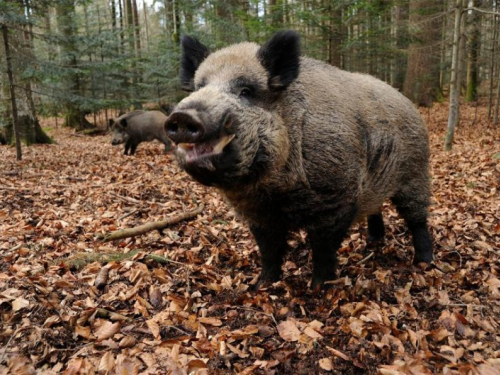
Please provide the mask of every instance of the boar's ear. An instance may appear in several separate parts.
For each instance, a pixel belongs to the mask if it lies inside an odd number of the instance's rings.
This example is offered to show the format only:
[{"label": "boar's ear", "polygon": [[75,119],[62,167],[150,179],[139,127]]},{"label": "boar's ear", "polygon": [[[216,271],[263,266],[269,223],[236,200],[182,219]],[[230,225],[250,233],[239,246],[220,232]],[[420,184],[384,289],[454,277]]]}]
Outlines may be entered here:
[{"label": "boar's ear", "polygon": [[261,46],[258,52],[258,59],[264,67],[269,73],[269,88],[275,91],[284,90],[296,79],[299,73],[300,57],[300,38],[298,33],[289,29],[288,31],[280,31],[273,35],[271,39]]},{"label": "boar's ear", "polygon": [[120,124],[122,128],[126,128],[128,124],[127,121],[127,119],[125,118],[123,118],[120,123]]},{"label": "boar's ear", "polygon": [[194,75],[199,66],[210,53],[207,47],[206,47],[196,39],[188,36],[183,36],[181,42],[182,51],[180,76],[181,84],[181,88],[186,91],[194,91]]},{"label": "boar's ear", "polygon": [[114,123],[114,119],[108,119],[108,127],[111,128],[113,127]]}]

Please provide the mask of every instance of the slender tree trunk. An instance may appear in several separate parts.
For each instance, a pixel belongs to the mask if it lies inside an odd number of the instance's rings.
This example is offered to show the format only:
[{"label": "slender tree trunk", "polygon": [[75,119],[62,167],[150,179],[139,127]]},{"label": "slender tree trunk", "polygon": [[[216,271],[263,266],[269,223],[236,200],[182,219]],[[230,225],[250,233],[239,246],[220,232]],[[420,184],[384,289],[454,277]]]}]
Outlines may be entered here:
[{"label": "slender tree trunk", "polygon": [[493,37],[490,50],[491,54],[489,74],[490,80],[489,85],[488,108],[488,119],[491,119],[493,106],[493,90],[494,86],[495,66],[497,66],[497,73],[500,81],[500,67],[498,63],[497,59],[495,59],[496,52],[496,48],[498,32],[497,28],[498,24],[498,17],[494,15],[493,24]]},{"label": "slender tree trunk", "polygon": [[455,21],[453,45],[452,65],[451,69],[450,92],[450,105],[447,131],[444,148],[447,151],[451,151],[454,137],[454,132],[459,119],[459,96],[460,92],[459,79],[460,74],[459,69],[459,50],[461,42],[461,30],[462,20],[463,0],[456,0],[455,15]]},{"label": "slender tree trunk", "polygon": [[494,114],[493,118],[493,123],[494,125],[498,125],[500,121],[499,116],[500,118],[500,113],[499,115],[500,109],[500,74],[498,78],[497,77],[497,82],[496,97]]},{"label": "slender tree trunk", "polygon": [[439,89],[439,47],[441,24],[438,15],[442,10],[442,4],[441,0],[410,0],[410,28],[414,31],[412,36],[413,40],[409,48],[408,59],[408,63],[403,92],[406,96],[419,105],[429,107],[436,100]]},{"label": "slender tree trunk", "polygon": [[[497,82],[496,95],[494,111],[493,120],[493,124],[495,125],[499,125],[500,123],[500,65],[497,59]],[[498,47],[499,53],[500,51],[500,38]]]},{"label": "slender tree trunk", "polygon": [[[111,26],[113,33],[113,35],[118,36],[117,29],[117,15],[116,2],[115,0],[111,0],[110,3]],[[120,50],[119,46],[116,46],[115,50],[118,55]],[[120,3],[120,0],[118,0],[118,3]]]},{"label": "slender tree trunk", "polygon": [[124,13],[124,9],[122,5],[122,1],[121,0],[117,0],[119,13],[120,34],[120,38],[121,42],[120,44],[121,48],[120,53],[124,53],[125,49],[125,25],[124,18],[125,20]]},{"label": "slender tree trunk", "polygon": [[[458,79],[459,94],[462,94],[466,92],[466,86],[467,70],[463,68],[467,65],[467,32],[466,34],[467,27],[467,17],[464,15],[462,15],[461,20],[462,23],[461,28],[461,33],[459,51],[459,66],[458,70],[459,74]],[[464,10],[467,6],[468,0],[463,0],[463,6]]]},{"label": "slender tree trunk", "polygon": [[173,41],[175,46],[178,46],[180,42],[180,33],[179,35],[180,26],[179,7],[178,0],[172,0],[172,19],[173,23],[172,40]]},{"label": "slender tree trunk", "polygon": [[[477,90],[479,74],[478,59],[480,49],[481,29],[481,13],[473,10],[470,16],[471,18],[470,26],[471,24],[471,31],[469,39],[469,49],[467,71],[467,86],[466,101],[477,101]],[[473,0],[472,5],[475,7],[480,7],[482,0]]]},{"label": "slender tree trunk", "polygon": [[[440,67],[439,72],[439,84],[440,90],[443,94],[445,85],[444,81],[445,77],[445,66],[447,50],[447,42],[446,44],[447,37],[448,21],[448,17],[443,17],[443,21],[441,35],[441,39],[442,43],[441,48]],[[446,2],[445,10],[448,11],[448,2]]]},{"label": "slender tree trunk", "polygon": [[405,51],[408,46],[408,15],[409,13],[408,2],[404,0],[397,0],[394,11],[395,13],[395,38],[396,52],[394,60],[394,71],[393,86],[399,90],[403,90],[404,84],[407,61],[407,57]]},{"label": "slender tree trunk", "polygon": [[144,21],[146,36],[145,41],[146,39],[146,51],[149,51],[150,40],[149,36],[149,32],[148,15],[147,16],[148,11],[147,4],[146,6],[145,0],[143,0],[143,7],[144,17]]},{"label": "slender tree trunk", "polygon": [[328,35],[328,62],[332,65],[341,68],[342,64],[342,56],[341,52],[342,46],[342,11],[341,4],[334,4],[332,9],[332,4],[330,1],[326,1],[326,7],[330,16],[329,24],[330,24]]},{"label": "slender tree trunk", "polygon": [[[18,3],[18,17],[23,18],[24,22],[20,23],[21,31],[17,30],[9,35],[6,25],[2,32],[4,39],[7,43],[5,47],[5,55],[8,56],[7,61],[10,65],[8,69],[11,75],[7,74],[11,91],[6,96],[10,96],[14,106],[11,113],[4,113],[4,121],[7,125],[1,129],[3,141],[9,144],[16,144],[16,151],[20,158],[20,142],[30,145],[34,143],[54,143],[45,133],[38,122],[35,105],[32,93],[32,83],[30,78],[23,77],[23,73],[28,62],[35,61],[33,41],[32,40],[33,31],[31,27],[30,19],[32,12],[27,1],[17,0],[12,2]],[[12,63],[12,58],[17,62],[14,66]],[[15,90],[16,86],[19,90]]]},{"label": "slender tree trunk", "polygon": [[128,49],[129,52],[133,52],[135,50],[134,45],[135,47],[134,34],[134,24],[133,15],[132,4],[132,0],[124,0],[124,4],[127,35]]},{"label": "slender tree trunk", "polygon": [[139,19],[138,14],[137,1],[136,0],[132,0],[133,16],[133,21],[135,36],[135,47],[136,55],[140,57],[141,55],[141,41],[140,34]]},{"label": "slender tree trunk", "polygon": [[6,25],[2,24],[1,26],[4,45],[4,49],[6,58],[7,69],[7,73],[9,81],[10,92],[12,111],[13,124],[15,137],[16,157],[17,160],[22,160],[22,152],[21,148],[19,126],[15,93],[13,76],[11,62],[11,57],[8,38],[8,30]]}]

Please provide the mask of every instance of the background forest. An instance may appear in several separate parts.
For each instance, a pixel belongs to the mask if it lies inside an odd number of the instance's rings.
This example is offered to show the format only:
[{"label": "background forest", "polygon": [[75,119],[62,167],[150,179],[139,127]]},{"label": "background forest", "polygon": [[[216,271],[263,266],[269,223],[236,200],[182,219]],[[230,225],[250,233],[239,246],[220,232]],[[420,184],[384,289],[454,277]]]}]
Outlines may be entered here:
[{"label": "background forest", "polygon": [[[11,61],[12,79],[20,126],[20,137],[27,143],[51,141],[38,126],[38,116],[63,116],[65,125],[79,130],[106,123],[111,114],[109,110],[137,108],[152,102],[167,108],[183,97],[178,84],[179,40],[182,34],[194,35],[213,49],[244,40],[261,42],[277,29],[290,28],[300,31],[303,53],[346,70],[368,73],[385,81],[397,88],[418,105],[429,106],[447,96],[453,82],[452,72],[458,72],[455,85],[467,101],[476,101],[478,96],[486,98],[489,118],[498,123],[498,109],[500,60],[498,0],[232,0],[228,1],[172,0],[4,0],[0,2],[0,20],[3,38],[1,58],[0,101],[0,142],[12,143],[12,109],[7,60]],[[460,36],[456,55],[457,67],[453,66],[453,45],[455,35]],[[461,10],[460,28],[455,27],[458,8],[470,10]]]}]

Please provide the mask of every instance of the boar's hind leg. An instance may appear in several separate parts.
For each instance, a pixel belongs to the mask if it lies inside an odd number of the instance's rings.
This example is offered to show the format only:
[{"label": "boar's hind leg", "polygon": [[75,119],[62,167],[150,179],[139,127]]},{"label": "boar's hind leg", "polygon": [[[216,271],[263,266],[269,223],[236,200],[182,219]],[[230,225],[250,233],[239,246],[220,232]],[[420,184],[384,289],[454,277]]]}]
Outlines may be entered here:
[{"label": "boar's hind leg", "polygon": [[324,286],[324,282],[336,279],[337,257],[337,251],[346,235],[348,230],[354,219],[355,215],[355,211],[335,221],[339,224],[328,227],[315,228],[308,231],[310,239],[313,255],[313,267],[312,290]]},{"label": "boar's hind leg", "polygon": [[279,280],[282,272],[281,269],[282,262],[288,246],[286,240],[287,232],[286,228],[274,225],[270,226],[256,226],[252,225],[250,229],[258,245],[260,251],[262,268],[259,279],[259,283],[255,286],[258,288],[263,282],[275,282]]},{"label": "boar's hind leg", "polygon": [[422,262],[431,263],[433,259],[432,239],[427,226],[427,214],[428,200],[426,196],[422,195],[421,199],[414,197],[397,196],[392,199],[398,211],[408,224],[409,229],[412,234],[413,243],[415,251],[414,264],[418,264]]},{"label": "boar's hind leg", "polygon": [[384,224],[382,214],[378,213],[379,214],[369,215],[368,218],[368,237],[367,241],[371,243],[380,241],[383,239],[385,232]]}]

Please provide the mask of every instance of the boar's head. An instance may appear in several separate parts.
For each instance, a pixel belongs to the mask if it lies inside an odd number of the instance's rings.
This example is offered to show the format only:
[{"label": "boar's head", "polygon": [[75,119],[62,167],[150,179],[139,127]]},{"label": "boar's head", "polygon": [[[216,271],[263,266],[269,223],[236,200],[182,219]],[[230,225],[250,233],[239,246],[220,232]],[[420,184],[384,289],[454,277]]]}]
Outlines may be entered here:
[{"label": "boar's head", "polygon": [[183,89],[193,92],[178,104],[165,123],[166,133],[176,145],[176,153],[180,166],[201,183],[226,189],[237,188],[243,184],[253,183],[283,166],[288,157],[290,146],[287,128],[282,115],[285,110],[281,99],[299,74],[300,56],[300,44],[298,34],[292,31],[283,31],[276,34],[262,46],[252,43],[242,43],[230,46],[212,53],[197,40],[186,36],[182,39],[181,81]]},{"label": "boar's head", "polygon": [[128,132],[126,130],[128,123],[127,125],[127,121],[124,117],[123,119],[119,119],[118,121],[112,120],[110,120],[110,128],[113,129],[112,139],[111,144],[114,145],[118,145],[124,143],[128,140],[129,136]]}]

